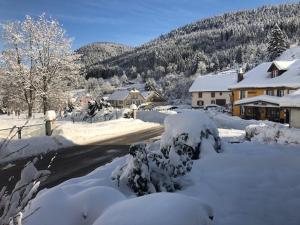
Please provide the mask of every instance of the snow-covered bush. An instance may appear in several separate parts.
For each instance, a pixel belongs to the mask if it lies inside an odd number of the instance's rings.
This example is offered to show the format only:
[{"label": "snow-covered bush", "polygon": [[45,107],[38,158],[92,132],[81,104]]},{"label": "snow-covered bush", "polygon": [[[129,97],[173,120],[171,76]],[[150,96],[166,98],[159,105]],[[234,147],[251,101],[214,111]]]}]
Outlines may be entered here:
[{"label": "snow-covered bush", "polygon": [[22,171],[20,180],[16,184],[13,190],[9,194],[6,190],[5,185],[0,192],[0,225],[22,225],[22,212],[29,202],[35,195],[37,193],[40,182],[45,180],[49,175],[49,171],[45,170],[39,171],[34,167],[34,162],[29,162]]},{"label": "snow-covered bush", "polygon": [[181,114],[171,115],[165,119],[165,131],[159,145],[157,143],[143,144],[136,144],[131,146],[129,152],[129,157],[127,163],[122,167],[115,170],[112,175],[112,179],[118,182],[118,186],[126,185],[139,196],[150,193],[164,191],[173,192],[181,188],[180,177],[185,175],[191,171],[194,159],[199,159],[200,155],[206,153],[219,152],[220,148],[220,140],[217,129],[212,120],[207,117],[205,113],[197,112],[186,112]]},{"label": "snow-covered bush", "polygon": [[300,130],[298,129],[283,127],[282,125],[276,124],[272,125],[261,124],[257,125],[250,125],[246,127],[245,132],[246,130],[245,138],[248,140],[252,140],[262,142],[270,143],[291,144],[300,144]]}]

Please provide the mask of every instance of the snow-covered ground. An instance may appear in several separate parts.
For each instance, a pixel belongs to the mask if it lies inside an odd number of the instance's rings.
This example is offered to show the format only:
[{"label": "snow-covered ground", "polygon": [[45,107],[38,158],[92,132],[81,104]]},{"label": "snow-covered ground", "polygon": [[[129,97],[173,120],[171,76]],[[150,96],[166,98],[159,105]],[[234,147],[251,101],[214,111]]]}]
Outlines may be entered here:
[{"label": "snow-covered ground", "polygon": [[[36,211],[23,222],[29,225],[40,225],[42,220],[43,225],[61,224],[68,225],[110,225],[173,224],[204,225],[208,224],[225,225],[280,225],[284,224],[299,225],[300,215],[297,211],[300,207],[300,145],[294,144],[269,144],[253,141],[254,142],[245,141],[243,128],[250,122],[236,119],[231,120],[226,116],[219,115],[216,121],[219,128],[219,133],[222,140],[222,153],[206,155],[195,161],[191,172],[182,178],[183,188],[176,193],[170,194],[165,193],[157,194],[152,194],[137,198],[133,193],[123,192],[111,180],[111,173],[119,166],[124,165],[128,156],[116,159],[111,163],[97,169],[86,176],[69,180],[56,187],[40,192],[27,209],[26,214]],[[207,216],[214,216],[212,224]],[[224,127],[220,127],[222,123]]]},{"label": "snow-covered ground", "polygon": [[[131,133],[134,132],[159,126],[160,125],[156,123],[144,122],[140,120],[128,119],[120,119],[103,122],[93,123],[79,122],[73,123],[69,121],[59,121],[56,128],[54,130],[52,136],[40,136],[18,140],[12,140],[4,151],[0,151],[0,162],[5,162],[21,158],[32,156],[43,153],[74,145],[82,145],[100,141]],[[8,157],[4,157],[9,154],[11,155]],[[12,154],[13,152],[17,152],[16,154]],[[21,151],[17,150],[21,149]]]}]

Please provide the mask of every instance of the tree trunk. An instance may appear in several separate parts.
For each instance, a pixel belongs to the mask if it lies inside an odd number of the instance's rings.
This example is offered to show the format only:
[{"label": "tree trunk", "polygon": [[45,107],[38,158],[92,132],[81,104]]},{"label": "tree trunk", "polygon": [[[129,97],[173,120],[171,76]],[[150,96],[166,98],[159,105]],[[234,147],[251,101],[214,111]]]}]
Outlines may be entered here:
[{"label": "tree trunk", "polygon": [[28,118],[31,118],[33,113],[33,104],[32,103],[28,103]]},{"label": "tree trunk", "polygon": [[46,96],[44,96],[43,99],[43,112],[45,116],[46,113],[49,109],[48,104],[48,100]]}]

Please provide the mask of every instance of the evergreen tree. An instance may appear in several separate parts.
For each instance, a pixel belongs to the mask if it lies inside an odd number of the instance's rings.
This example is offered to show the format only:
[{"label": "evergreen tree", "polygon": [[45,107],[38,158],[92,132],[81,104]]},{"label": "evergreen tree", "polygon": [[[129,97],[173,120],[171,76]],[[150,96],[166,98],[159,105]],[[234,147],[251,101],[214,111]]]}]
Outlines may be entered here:
[{"label": "evergreen tree", "polygon": [[288,42],[286,34],[281,30],[277,23],[276,23],[271,31],[271,32],[268,43],[268,51],[269,59],[272,61],[282,54],[288,47]]}]

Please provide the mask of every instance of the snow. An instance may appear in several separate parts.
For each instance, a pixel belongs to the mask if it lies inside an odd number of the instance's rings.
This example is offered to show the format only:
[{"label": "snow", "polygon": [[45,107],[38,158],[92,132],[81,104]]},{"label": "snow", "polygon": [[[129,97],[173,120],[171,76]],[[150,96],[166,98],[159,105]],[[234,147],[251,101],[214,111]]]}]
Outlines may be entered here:
[{"label": "snow", "polygon": [[237,105],[247,104],[256,102],[260,101],[258,102],[265,102],[277,105],[279,105],[281,100],[281,97],[265,95],[259,95],[261,96],[257,96],[243,99],[237,101],[236,100],[234,104]]},{"label": "snow", "polygon": [[194,92],[215,91],[229,91],[229,87],[237,83],[237,72],[234,70],[231,70],[223,72],[217,74],[199,75],[193,83],[189,90],[189,92]]},{"label": "snow", "polygon": [[[24,214],[25,217],[32,212],[36,211],[25,220],[25,225],[46,224],[98,225],[173,224],[211,224],[207,217],[214,215],[213,224],[218,225],[280,225],[285,224],[298,225],[300,220],[299,210],[300,206],[300,144],[281,144],[277,142],[246,141],[243,137],[245,126],[253,123],[257,124],[262,121],[247,121],[217,112],[206,112],[208,116],[213,118],[219,129],[219,134],[222,139],[222,153],[216,154],[207,154],[199,160],[194,160],[193,170],[183,178],[183,185],[181,190],[174,193],[159,193],[137,198],[132,192],[123,192],[110,178],[111,173],[127,161],[128,156],[117,158],[113,162],[99,168],[85,176],[69,180],[53,188],[42,190],[29,206]],[[300,130],[284,128],[281,124],[278,129],[285,132],[289,138],[294,133],[295,138],[299,137]],[[198,129],[197,125],[184,123],[173,131],[180,130]],[[190,115],[206,122],[206,115],[202,116],[205,112],[195,112]],[[167,117],[169,122],[177,124],[176,118],[180,114]]]},{"label": "snow", "polygon": [[26,220],[24,224],[37,225],[51,225],[55,224],[60,225],[76,225],[93,224],[97,217],[103,213],[108,207],[117,202],[125,199],[124,195],[115,189],[108,187],[90,187],[84,188],[84,186],[75,185],[73,186],[64,186],[60,188],[54,188],[43,194],[43,193],[28,207],[32,209],[39,209],[36,213],[40,216],[31,216]]},{"label": "snow", "polygon": [[158,194],[153,194],[120,202],[111,206],[99,217],[93,225],[154,225],[205,225],[213,224],[209,218],[212,214],[212,210],[198,199],[174,193],[156,193]]},{"label": "snow", "polygon": [[281,107],[300,107],[300,89],[288,95],[281,97],[276,96],[262,95],[254,97],[247,98],[236,101],[235,102],[234,104],[236,105],[249,104],[256,102],[264,102],[273,104],[277,105]]},{"label": "snow", "polygon": [[47,111],[45,116],[45,120],[50,121],[56,120],[56,114],[54,110],[51,110]]},{"label": "snow", "polygon": [[246,127],[246,136],[253,141],[256,141],[269,143],[290,144],[299,144],[300,146],[300,131],[299,129],[289,128],[283,128],[275,124],[272,126],[264,124],[259,124],[261,125],[250,125]]},{"label": "snow", "polygon": [[300,47],[298,46],[294,47],[293,47],[289,49],[288,49],[279,56],[276,60],[290,60],[299,59],[300,57]]},{"label": "snow", "polygon": [[173,139],[177,137],[182,134],[188,134],[189,137],[186,143],[187,145],[192,147],[196,149],[198,143],[201,143],[202,132],[208,130],[216,137],[220,135],[219,134],[216,125],[212,121],[204,112],[200,111],[186,111],[186,112],[178,114],[171,115],[167,117],[164,122],[165,130],[162,136],[161,141],[161,146],[173,145],[172,144]]},{"label": "snow", "polygon": [[298,89],[298,90],[288,95],[281,98],[280,105],[282,107],[300,107],[300,89]]},{"label": "snow", "polygon": [[166,111],[138,111],[137,114],[137,118],[143,121],[147,122],[151,122],[163,124],[166,117],[169,115],[177,114],[176,111],[168,110]]},{"label": "snow", "polygon": [[[119,136],[159,126],[157,123],[148,123],[140,120],[128,119],[119,119],[110,121],[95,123],[87,123],[83,122],[73,123],[69,121],[59,121],[56,128],[53,131],[52,136],[43,136],[11,141],[8,145],[5,152],[3,151],[0,152],[0,162],[5,162],[17,159],[36,155],[75,145],[82,145],[89,144],[113,138]],[[12,154],[8,157],[4,157],[9,154]],[[21,149],[21,151],[17,150]]]},{"label": "snow", "polygon": [[288,69],[290,66],[291,65],[296,61],[293,60],[291,61],[274,61],[271,63],[275,65],[277,69],[282,70],[288,70]]},{"label": "snow", "polygon": [[112,94],[108,96],[108,100],[124,100],[128,97],[129,93],[129,91],[127,90],[119,90],[112,93]]},{"label": "snow", "polygon": [[300,86],[300,60],[296,60],[292,61],[291,65],[289,66],[288,70],[281,75],[274,78],[271,78],[270,74],[268,70],[272,64],[272,62],[269,62],[263,63],[259,65],[253,69],[244,74],[244,79],[240,82],[234,85],[230,86],[231,89],[247,88],[256,87],[254,88],[276,87],[284,87],[299,88]]}]

